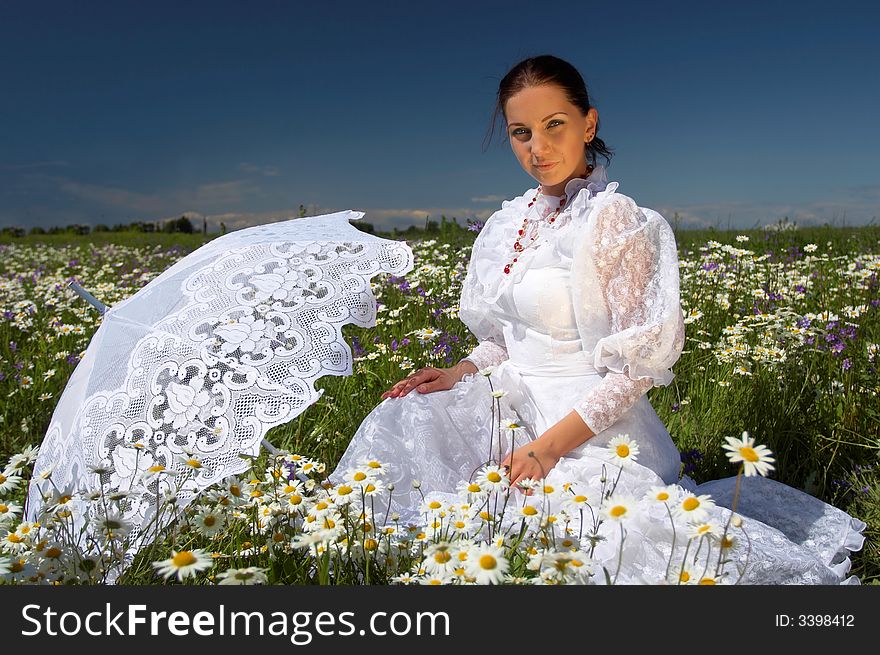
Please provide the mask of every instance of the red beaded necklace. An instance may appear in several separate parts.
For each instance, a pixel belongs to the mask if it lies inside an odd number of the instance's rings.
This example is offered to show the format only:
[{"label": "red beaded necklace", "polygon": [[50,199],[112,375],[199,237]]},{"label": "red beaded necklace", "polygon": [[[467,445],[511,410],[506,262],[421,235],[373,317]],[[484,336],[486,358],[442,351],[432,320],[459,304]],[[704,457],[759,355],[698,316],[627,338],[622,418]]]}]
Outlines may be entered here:
[{"label": "red beaded necklace", "polygon": [[[532,246],[538,235],[537,228],[532,235],[528,243],[524,246],[519,242],[524,238],[529,221],[528,216],[524,216],[522,226],[518,231],[518,236],[514,243],[513,248],[514,252],[518,254]],[[560,199],[558,207],[549,215],[544,220],[549,224],[553,224],[565,205],[567,200],[567,195],[563,194]],[[504,274],[510,274],[511,268],[518,259],[516,255],[511,261],[504,266]],[[543,194],[543,189],[539,186],[537,193],[528,204],[529,209],[533,206],[539,195]],[[588,164],[587,170],[583,177],[589,177],[593,170],[593,166]]]}]

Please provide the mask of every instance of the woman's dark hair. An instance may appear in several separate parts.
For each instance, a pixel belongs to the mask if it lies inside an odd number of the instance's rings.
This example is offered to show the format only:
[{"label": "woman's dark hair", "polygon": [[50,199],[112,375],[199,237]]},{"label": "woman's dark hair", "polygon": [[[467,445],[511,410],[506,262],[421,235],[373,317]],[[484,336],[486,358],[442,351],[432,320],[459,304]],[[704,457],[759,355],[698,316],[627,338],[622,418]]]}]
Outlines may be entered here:
[{"label": "woman's dark hair", "polygon": [[[503,78],[499,84],[496,103],[489,132],[490,141],[495,127],[497,117],[500,113],[506,118],[505,106],[507,102],[513,95],[526,88],[543,85],[556,85],[564,91],[569,102],[578,107],[585,116],[591,107],[585,83],[577,69],[569,63],[552,55],[542,55],[528,58],[515,65]],[[597,157],[601,155],[610,164],[613,153],[598,136],[600,121],[597,121],[595,137],[585,147],[587,161],[595,165]]]}]

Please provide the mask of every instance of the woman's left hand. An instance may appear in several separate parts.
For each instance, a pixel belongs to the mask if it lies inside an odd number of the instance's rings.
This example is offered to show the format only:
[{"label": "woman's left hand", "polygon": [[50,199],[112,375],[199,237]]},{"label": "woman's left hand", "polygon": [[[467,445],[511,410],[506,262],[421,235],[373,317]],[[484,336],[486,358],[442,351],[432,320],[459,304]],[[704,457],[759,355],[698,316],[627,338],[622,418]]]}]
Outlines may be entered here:
[{"label": "woman's left hand", "polygon": [[[536,440],[526,444],[515,450],[502,461],[502,466],[507,466],[509,470],[508,475],[511,487],[516,486],[521,479],[530,478],[537,480],[543,479],[558,462],[561,457],[550,451],[540,439]],[[531,495],[531,490],[524,490],[525,495]],[[529,456],[530,451],[534,456]]]}]

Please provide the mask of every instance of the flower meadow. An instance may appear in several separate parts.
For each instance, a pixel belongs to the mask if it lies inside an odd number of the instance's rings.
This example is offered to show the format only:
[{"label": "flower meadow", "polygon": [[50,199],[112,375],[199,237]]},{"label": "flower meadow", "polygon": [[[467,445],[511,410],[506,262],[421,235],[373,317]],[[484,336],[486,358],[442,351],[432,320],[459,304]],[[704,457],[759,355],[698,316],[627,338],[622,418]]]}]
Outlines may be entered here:
[{"label": "flower meadow", "polygon": [[[51,470],[32,471],[35,454],[67,379],[101,320],[99,314],[65,286],[75,280],[108,306],[126,298],[201,243],[194,238],[175,241],[167,235],[119,234],[103,241],[70,235],[63,239],[5,238],[0,243],[0,466],[0,579],[9,582],[261,584],[614,584],[625,572],[615,565],[613,546],[625,538],[628,517],[650,511],[669,523],[682,550],[671,553],[666,578],[641,582],[673,584],[733,584],[740,574],[729,555],[748,548],[748,521],[733,513],[725,526],[702,522],[699,506],[711,507],[711,497],[684,494],[675,486],[654,489],[642,499],[615,495],[615,469],[637,461],[639,434],[610,445],[615,458],[598,494],[571,487],[549,491],[537,480],[526,502],[513,503],[504,470],[489,462],[460,488],[457,504],[425,500],[421,525],[403,525],[392,516],[373,516],[371,497],[389,493],[384,462],[363,462],[335,486],[326,479],[361,421],[393,383],[422,366],[452,366],[476,344],[457,317],[458,294],[470,254],[471,230],[411,242],[417,267],[404,278],[376,276],[372,284],[379,310],[375,328],[344,328],[356,360],[352,377],[322,377],[325,394],[296,420],[266,435],[281,451],[250,460],[248,474],[226,480],[183,507],[174,494],[199,467],[198,457],[189,458],[188,470],[176,477],[152,470],[138,484],[164,486],[162,523],[134,532],[121,516],[131,490],[107,495],[95,483],[87,494],[53,484]],[[803,228],[781,225],[744,232],[677,232],[687,340],[672,385],[650,390],[648,396],[682,453],[682,472],[699,481],[731,475],[768,475],[818,496],[867,522],[865,549],[853,555],[853,573],[869,584],[880,579],[880,556],[875,539],[880,522],[877,455],[880,444],[878,277],[880,265],[880,228]],[[34,476],[46,498],[44,510],[34,523],[22,520],[27,485]],[[558,513],[540,501],[549,494],[559,494]],[[72,529],[76,517],[88,517],[88,534]],[[144,539],[132,556],[133,541]]]}]

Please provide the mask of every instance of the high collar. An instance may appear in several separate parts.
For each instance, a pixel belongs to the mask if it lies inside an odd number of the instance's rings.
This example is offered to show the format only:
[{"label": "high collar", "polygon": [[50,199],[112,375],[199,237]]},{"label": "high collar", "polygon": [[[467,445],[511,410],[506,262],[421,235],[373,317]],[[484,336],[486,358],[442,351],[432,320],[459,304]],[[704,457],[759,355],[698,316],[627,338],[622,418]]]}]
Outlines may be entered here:
[{"label": "high collar", "polygon": [[[571,200],[581,188],[589,188],[591,184],[597,187],[594,191],[602,190],[607,183],[607,177],[605,167],[598,163],[587,178],[576,177],[568,181],[565,186],[564,190],[567,200]],[[542,193],[541,196],[548,198],[559,199],[562,195],[554,195]]]},{"label": "high collar", "polygon": [[[589,192],[587,197],[594,196],[605,189],[607,185],[607,174],[604,166],[597,164],[589,176],[585,178],[577,177],[573,178],[566,183],[564,193],[566,197],[564,207],[571,206],[575,198],[585,187]],[[542,216],[557,208],[562,197],[543,193],[539,193],[536,202],[538,215]],[[543,188],[539,185],[537,192]]]}]

